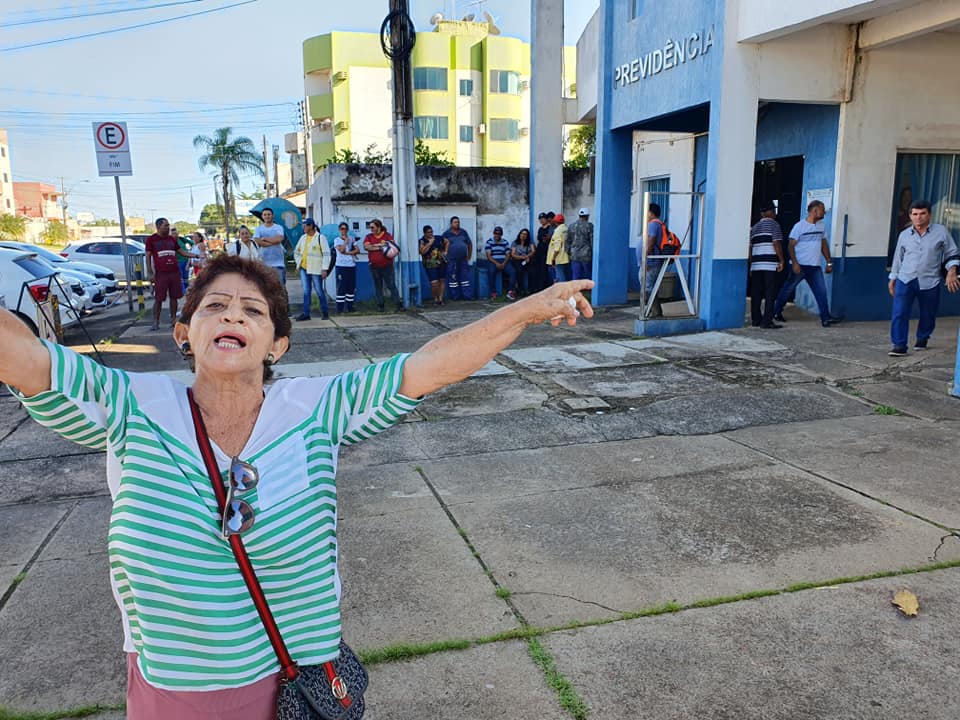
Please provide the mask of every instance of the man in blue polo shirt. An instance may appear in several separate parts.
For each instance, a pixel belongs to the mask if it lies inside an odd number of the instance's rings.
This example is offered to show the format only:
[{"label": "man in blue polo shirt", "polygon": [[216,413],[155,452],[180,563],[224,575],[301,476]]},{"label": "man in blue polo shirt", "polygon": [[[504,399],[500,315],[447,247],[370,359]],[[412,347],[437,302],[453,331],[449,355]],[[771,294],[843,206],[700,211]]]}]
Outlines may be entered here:
[{"label": "man in blue polo shirt", "polygon": [[951,293],[960,290],[957,268],[960,264],[960,251],[949,232],[943,225],[931,223],[931,204],[925,200],[919,200],[911,204],[910,215],[911,225],[900,233],[893,258],[888,288],[893,300],[891,327],[892,350],[887,354],[894,356],[906,356],[909,331],[909,321],[915,298],[918,302],[920,315],[914,349],[925,350],[934,329],[940,296],[941,269],[946,267],[946,288]]},{"label": "man in blue polo shirt", "polygon": [[489,238],[484,247],[484,252],[489,263],[488,270],[488,276],[491,300],[497,299],[496,283],[497,275],[501,276],[501,288],[505,296],[513,285],[513,270],[509,256],[511,245],[503,236],[503,228],[498,226],[493,229],[493,237]]},{"label": "man in blue polo shirt", "polygon": [[826,328],[838,322],[840,318],[834,318],[830,315],[824,273],[820,263],[821,254],[826,261],[826,274],[832,273],[833,266],[823,222],[826,212],[824,203],[816,199],[807,206],[808,216],[795,224],[789,235],[789,251],[793,273],[781,289],[774,306],[774,319],[783,322],[782,310],[800,282],[806,281],[814,296],[818,306],[822,326]]},{"label": "man in blue polo shirt", "polygon": [[463,299],[468,301],[473,299],[470,277],[472,273],[470,259],[473,253],[472,241],[466,230],[460,227],[460,217],[452,216],[449,229],[443,233],[442,238],[446,241],[447,271],[447,277],[451,300]]}]

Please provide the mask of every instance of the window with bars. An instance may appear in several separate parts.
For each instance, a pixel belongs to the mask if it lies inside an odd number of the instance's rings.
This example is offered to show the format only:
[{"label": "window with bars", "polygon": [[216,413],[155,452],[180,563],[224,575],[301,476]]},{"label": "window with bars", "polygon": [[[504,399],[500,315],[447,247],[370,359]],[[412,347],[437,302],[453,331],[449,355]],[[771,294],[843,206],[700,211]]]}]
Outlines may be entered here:
[{"label": "window with bars", "polygon": [[448,126],[449,122],[447,116],[418,116],[414,118],[415,137],[419,139],[449,139],[449,134]]},{"label": "window with bars", "polygon": [[491,70],[490,75],[489,92],[496,94],[520,94],[520,84],[519,73],[514,71],[500,70]]},{"label": "window with bars", "polygon": [[445,91],[448,89],[448,72],[447,68],[437,67],[422,67],[413,69],[414,90],[422,90]]}]

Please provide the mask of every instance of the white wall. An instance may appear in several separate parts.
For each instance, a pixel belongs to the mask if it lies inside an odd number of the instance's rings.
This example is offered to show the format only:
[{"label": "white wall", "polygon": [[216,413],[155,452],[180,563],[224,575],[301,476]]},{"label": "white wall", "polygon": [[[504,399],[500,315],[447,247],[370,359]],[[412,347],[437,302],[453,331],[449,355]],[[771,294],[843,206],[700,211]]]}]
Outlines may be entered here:
[{"label": "white wall", "polygon": [[376,144],[379,150],[389,152],[392,147],[392,93],[390,89],[391,71],[387,68],[375,68],[351,66],[349,70],[350,83],[349,96],[350,109],[349,126],[352,151],[361,153],[371,143]]},{"label": "white wall", "polygon": [[887,255],[898,149],[903,152],[947,151],[960,152],[960,94],[957,90],[955,74],[960,65],[960,35],[939,32],[865,53],[859,67],[851,101],[841,107],[836,196],[839,202],[834,211],[833,237],[840,238],[843,215],[849,213],[848,257]]},{"label": "white wall", "polygon": [[[480,71],[459,69],[455,71],[455,76],[452,89],[456,96],[456,114],[450,131],[457,144],[457,152],[455,162],[461,166],[482,166],[482,136],[477,133],[478,127],[482,120],[483,75]],[[460,143],[459,138],[459,128],[462,124],[473,127],[474,135],[472,143]],[[459,96],[459,86],[462,79],[473,79],[473,94],[469,97]]]},{"label": "white wall", "polygon": [[756,46],[759,55],[758,72],[758,95],[761,100],[790,102],[839,103],[845,99],[848,81],[848,53],[854,38],[850,29],[844,25],[825,25],[802,31]]},{"label": "white wall", "polygon": [[742,42],[767,40],[777,36],[827,22],[855,22],[915,4],[917,0],[805,0],[801,2],[794,0],[744,0],[740,3],[737,39]]},{"label": "white wall", "polygon": [[[642,243],[646,222],[646,211],[643,207],[643,184],[646,179],[670,177],[670,192],[691,192],[694,174],[694,139],[687,134],[643,132],[633,132],[633,174],[630,230],[630,245],[635,248]],[[678,196],[670,200],[669,228],[683,240],[690,221],[691,205],[688,197]],[[685,246],[685,252],[690,246]]]},{"label": "white wall", "polygon": [[600,15],[598,9],[591,18],[577,42],[576,49],[576,86],[577,120],[595,119],[596,115],[598,95],[599,63],[599,37]]}]

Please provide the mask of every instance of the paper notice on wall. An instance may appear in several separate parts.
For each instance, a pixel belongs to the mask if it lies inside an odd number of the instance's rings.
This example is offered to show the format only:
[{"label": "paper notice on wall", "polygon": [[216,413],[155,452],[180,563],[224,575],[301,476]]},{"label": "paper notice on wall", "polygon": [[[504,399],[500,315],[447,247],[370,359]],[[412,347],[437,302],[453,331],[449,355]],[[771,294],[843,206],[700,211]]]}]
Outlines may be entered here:
[{"label": "paper notice on wall", "polygon": [[833,188],[825,188],[823,189],[812,189],[807,191],[807,207],[812,202],[818,200],[824,203],[826,213],[832,211]]}]

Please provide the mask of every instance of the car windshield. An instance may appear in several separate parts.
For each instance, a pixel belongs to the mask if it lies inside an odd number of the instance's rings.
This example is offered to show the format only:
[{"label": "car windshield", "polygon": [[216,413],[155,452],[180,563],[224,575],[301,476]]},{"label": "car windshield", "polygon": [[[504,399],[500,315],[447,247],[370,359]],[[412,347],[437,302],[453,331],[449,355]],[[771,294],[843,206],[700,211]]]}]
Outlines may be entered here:
[{"label": "car windshield", "polygon": [[36,256],[32,255],[16,259],[15,263],[36,278],[45,278],[56,273],[54,268]]},{"label": "car windshield", "polygon": [[23,243],[11,244],[4,246],[14,249],[20,249],[34,253],[44,260],[49,263],[64,263],[69,261],[67,259],[47,249],[32,245]]}]

